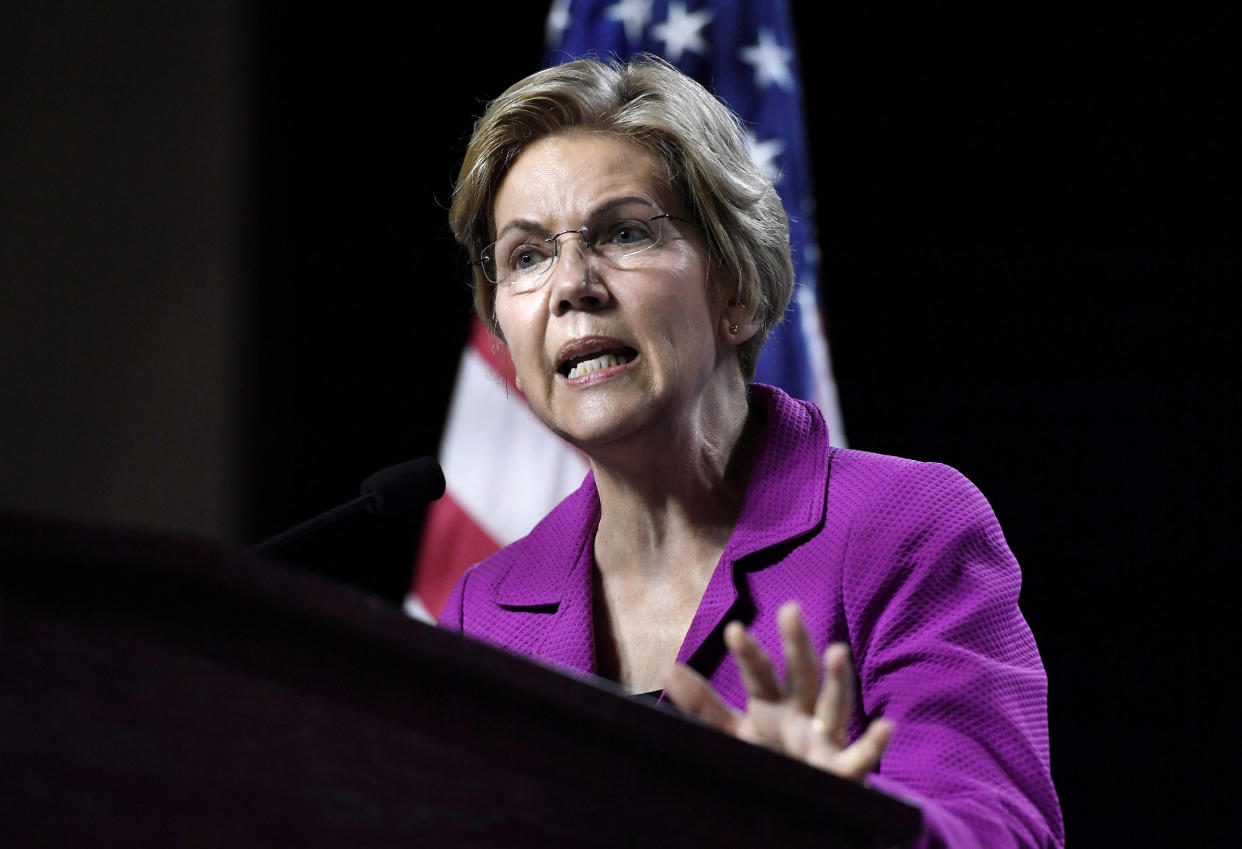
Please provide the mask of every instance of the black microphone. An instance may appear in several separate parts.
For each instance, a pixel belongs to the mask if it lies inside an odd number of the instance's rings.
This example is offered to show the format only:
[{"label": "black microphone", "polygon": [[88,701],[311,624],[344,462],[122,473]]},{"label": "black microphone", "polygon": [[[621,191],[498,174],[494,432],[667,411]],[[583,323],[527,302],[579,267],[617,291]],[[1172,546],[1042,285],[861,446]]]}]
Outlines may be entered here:
[{"label": "black microphone", "polygon": [[299,524],[248,549],[251,554],[266,555],[279,550],[321,528],[365,509],[375,515],[383,517],[398,515],[441,497],[445,491],[445,478],[437,461],[431,457],[423,457],[383,469],[367,477],[361,484],[359,497]]}]

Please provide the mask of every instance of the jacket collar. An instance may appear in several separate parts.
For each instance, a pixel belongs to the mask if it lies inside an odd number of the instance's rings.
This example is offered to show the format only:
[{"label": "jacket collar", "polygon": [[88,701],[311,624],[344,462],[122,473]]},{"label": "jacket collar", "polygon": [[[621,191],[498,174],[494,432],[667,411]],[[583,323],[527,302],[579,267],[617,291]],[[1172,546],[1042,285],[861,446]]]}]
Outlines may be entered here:
[{"label": "jacket collar", "polygon": [[810,403],[797,401],[778,389],[760,384],[751,385],[751,403],[766,416],[759,449],[736,526],[707,587],[676,660],[686,664],[726,618],[738,599],[737,564],[744,558],[816,530],[825,519],[828,437],[826,424],[820,411]]},{"label": "jacket collar", "polygon": [[[710,580],[677,659],[686,663],[721,622],[738,599],[735,565],[744,558],[815,530],[824,520],[829,437],[823,417],[812,404],[795,400],[777,388],[754,383],[750,388],[751,404],[764,418],[759,451],[735,529]],[[593,672],[592,590],[593,542],[600,519],[600,503],[592,472],[588,473],[582,485],[548,514],[528,535],[503,551],[510,566],[492,587],[492,601],[506,608],[554,608],[556,618],[538,655],[554,663]],[[586,666],[579,651],[572,657],[558,657],[555,645],[581,645],[584,629],[592,647]],[[577,640],[561,639],[576,634]]]},{"label": "jacket collar", "polygon": [[493,586],[493,601],[503,606],[522,608],[555,605],[561,602],[571,579],[589,581],[593,560],[593,543],[600,519],[601,506],[592,471],[588,472],[581,486],[554,508],[528,535],[505,549],[504,553],[511,564],[508,570]]}]

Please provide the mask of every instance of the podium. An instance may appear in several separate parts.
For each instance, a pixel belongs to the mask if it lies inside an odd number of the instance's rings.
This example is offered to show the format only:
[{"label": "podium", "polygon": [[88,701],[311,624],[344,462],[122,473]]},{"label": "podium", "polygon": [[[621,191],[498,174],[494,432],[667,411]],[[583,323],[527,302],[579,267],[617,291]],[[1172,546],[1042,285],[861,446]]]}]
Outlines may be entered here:
[{"label": "podium", "polygon": [[629,697],[606,682],[577,678],[407,618],[395,606],[358,591],[211,543],[121,529],[0,516],[0,843],[6,846],[245,847],[634,847],[877,847],[898,845],[918,835],[920,812],[909,805],[710,729],[675,712]]}]

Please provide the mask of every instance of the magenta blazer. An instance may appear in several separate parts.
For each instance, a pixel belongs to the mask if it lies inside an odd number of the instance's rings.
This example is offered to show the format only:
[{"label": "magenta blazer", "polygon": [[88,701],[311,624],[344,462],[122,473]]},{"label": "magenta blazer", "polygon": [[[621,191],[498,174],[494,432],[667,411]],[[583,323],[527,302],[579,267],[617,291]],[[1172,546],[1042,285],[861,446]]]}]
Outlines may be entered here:
[{"label": "magenta blazer", "polygon": [[[817,651],[838,640],[850,643],[857,671],[858,689],[851,739],[872,719],[883,715],[895,723],[895,734],[871,785],[919,805],[925,820],[920,846],[975,847],[1064,846],[1063,824],[1049,769],[1045,675],[1034,639],[1018,607],[1021,574],[987,500],[964,476],[949,467],[829,447],[826,425],[818,408],[757,383],[751,387],[751,407],[764,417],[762,443],[736,526],[712,576],[677,657],[708,678],[725,701],[741,709],[747,697],[736,666],[723,647],[722,627],[734,618],[744,622],[784,675],[776,612],[785,601],[798,600]],[[441,616],[440,625],[573,672],[591,674],[595,671],[592,618],[593,543],[601,506],[590,476],[525,537],[468,570],[455,587]]]}]

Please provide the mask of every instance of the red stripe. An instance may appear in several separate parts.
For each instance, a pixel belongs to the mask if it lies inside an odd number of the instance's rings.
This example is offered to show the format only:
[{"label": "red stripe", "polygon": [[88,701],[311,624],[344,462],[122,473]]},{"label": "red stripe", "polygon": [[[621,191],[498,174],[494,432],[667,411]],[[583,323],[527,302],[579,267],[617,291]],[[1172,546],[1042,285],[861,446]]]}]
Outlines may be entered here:
[{"label": "red stripe", "polygon": [[459,577],[471,565],[485,559],[501,547],[469,517],[447,492],[441,499],[432,503],[426,515],[422,536],[416,557],[412,589],[432,615],[438,617]]},{"label": "red stripe", "polygon": [[503,378],[515,392],[519,392],[516,382],[515,370],[506,345],[499,339],[489,332],[480,320],[476,316],[472,321],[469,344],[488,365],[495,374]]}]

